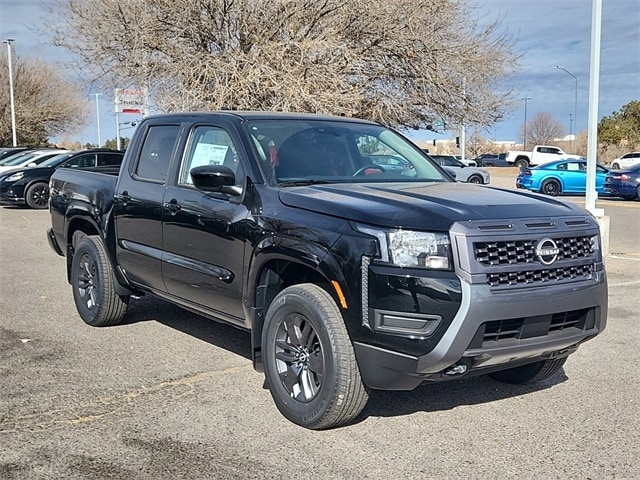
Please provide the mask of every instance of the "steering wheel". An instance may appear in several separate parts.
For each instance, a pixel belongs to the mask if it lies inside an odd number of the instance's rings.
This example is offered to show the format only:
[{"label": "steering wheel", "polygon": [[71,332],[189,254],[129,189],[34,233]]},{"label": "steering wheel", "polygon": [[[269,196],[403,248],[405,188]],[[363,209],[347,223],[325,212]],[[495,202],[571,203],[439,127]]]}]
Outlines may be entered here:
[{"label": "steering wheel", "polygon": [[[369,175],[373,173],[386,173],[386,170],[381,166],[377,164],[369,164],[357,170],[353,175],[354,177],[362,175]],[[377,172],[367,172],[370,170],[374,170]]]}]

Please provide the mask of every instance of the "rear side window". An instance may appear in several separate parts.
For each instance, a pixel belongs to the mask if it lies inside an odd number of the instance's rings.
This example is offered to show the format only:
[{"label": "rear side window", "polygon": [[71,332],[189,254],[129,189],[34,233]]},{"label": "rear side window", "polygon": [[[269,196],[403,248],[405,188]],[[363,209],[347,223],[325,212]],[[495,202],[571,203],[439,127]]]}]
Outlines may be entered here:
[{"label": "rear side window", "polygon": [[74,168],[88,168],[96,166],[96,153],[89,153],[88,154],[84,154],[76,156],[70,159],[64,163],[65,167]]},{"label": "rear side window", "polygon": [[111,153],[103,153],[98,155],[98,166],[116,166],[121,164],[122,162],[123,155],[119,154]]},{"label": "rear side window", "polygon": [[180,125],[160,125],[158,126],[151,126],[147,132],[137,165],[136,166],[135,175],[140,178],[163,182],[166,178],[175,145],[178,137]]}]

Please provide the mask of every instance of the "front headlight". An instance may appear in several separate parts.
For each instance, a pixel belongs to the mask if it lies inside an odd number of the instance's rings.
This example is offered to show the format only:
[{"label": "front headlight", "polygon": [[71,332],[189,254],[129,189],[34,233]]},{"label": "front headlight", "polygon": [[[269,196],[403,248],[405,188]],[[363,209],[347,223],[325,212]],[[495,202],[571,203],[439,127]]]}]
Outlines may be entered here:
[{"label": "front headlight", "polygon": [[25,176],[25,173],[23,172],[19,172],[5,178],[4,181],[9,182],[14,182],[21,179]]},{"label": "front headlight", "polygon": [[452,269],[451,250],[451,244],[448,234],[405,230],[397,230],[387,231],[361,225],[356,226],[359,231],[375,236],[378,240],[381,260],[402,267],[417,267],[435,269]]}]

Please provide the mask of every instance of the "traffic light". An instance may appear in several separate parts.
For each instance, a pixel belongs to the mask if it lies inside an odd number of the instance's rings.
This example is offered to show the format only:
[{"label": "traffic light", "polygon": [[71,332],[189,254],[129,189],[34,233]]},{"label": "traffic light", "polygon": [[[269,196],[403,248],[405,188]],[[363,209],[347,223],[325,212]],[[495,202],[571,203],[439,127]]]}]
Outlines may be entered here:
[{"label": "traffic light", "polygon": [[460,148],[460,137],[458,137],[460,136],[456,137],[456,147],[459,148]]}]

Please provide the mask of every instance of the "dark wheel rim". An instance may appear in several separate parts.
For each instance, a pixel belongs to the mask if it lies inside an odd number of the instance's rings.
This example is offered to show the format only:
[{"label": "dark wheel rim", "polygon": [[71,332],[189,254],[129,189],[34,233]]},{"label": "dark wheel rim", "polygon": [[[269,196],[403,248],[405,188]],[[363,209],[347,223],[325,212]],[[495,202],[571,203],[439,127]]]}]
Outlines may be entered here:
[{"label": "dark wheel rim", "polygon": [[88,254],[83,254],[78,265],[78,284],[77,286],[80,299],[87,309],[92,310],[97,304],[98,277],[96,264],[92,257]]},{"label": "dark wheel rim", "polygon": [[559,191],[559,185],[555,182],[549,182],[544,185],[543,189],[546,194],[552,195],[556,195]]},{"label": "dark wheel rim", "polygon": [[325,369],[322,345],[316,331],[311,323],[302,315],[295,313],[286,317],[279,326],[276,335],[275,350],[276,366],[280,380],[291,398],[304,403],[312,401],[317,395],[321,388]]},{"label": "dark wheel rim", "polygon": [[47,205],[49,197],[48,188],[47,186],[39,186],[32,189],[30,196],[30,198],[33,204],[39,207],[43,207]]},{"label": "dark wheel rim", "polygon": [[480,177],[474,176],[472,176],[469,180],[470,183],[479,184],[481,183],[481,181]]}]

